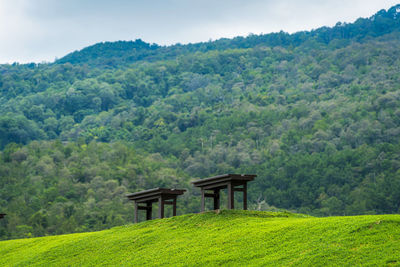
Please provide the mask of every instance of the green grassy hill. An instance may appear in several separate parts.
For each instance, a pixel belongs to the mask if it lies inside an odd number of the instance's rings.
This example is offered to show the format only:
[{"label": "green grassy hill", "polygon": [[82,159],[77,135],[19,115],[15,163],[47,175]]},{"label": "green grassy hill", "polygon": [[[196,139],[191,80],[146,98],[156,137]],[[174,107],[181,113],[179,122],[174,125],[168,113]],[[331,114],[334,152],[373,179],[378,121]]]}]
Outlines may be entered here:
[{"label": "green grassy hill", "polygon": [[57,266],[98,265],[133,265],[137,266],[172,265],[264,265],[352,265],[367,264],[383,266],[384,265],[400,265],[400,215],[378,215],[318,218],[288,213],[243,211],[228,211],[224,210],[218,213],[209,212],[202,214],[192,214],[161,220],[155,220],[134,225],[129,225],[98,232],[65,235],[6,241],[0,242],[0,265],[24,266],[29,265]]}]

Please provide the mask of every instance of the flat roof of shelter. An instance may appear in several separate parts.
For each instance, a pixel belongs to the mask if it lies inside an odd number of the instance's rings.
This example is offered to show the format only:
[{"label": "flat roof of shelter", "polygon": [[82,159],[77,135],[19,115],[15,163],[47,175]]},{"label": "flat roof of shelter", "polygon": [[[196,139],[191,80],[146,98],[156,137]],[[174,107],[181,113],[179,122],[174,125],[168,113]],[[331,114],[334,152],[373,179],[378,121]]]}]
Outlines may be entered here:
[{"label": "flat roof of shelter", "polygon": [[208,186],[219,183],[224,182],[246,182],[254,180],[254,178],[258,176],[257,175],[249,174],[222,174],[224,175],[220,175],[203,179],[195,180],[197,181],[192,182],[195,186],[199,187]]},{"label": "flat roof of shelter", "polygon": [[179,189],[159,188],[155,188],[138,192],[137,192],[126,195],[130,200],[139,201],[145,199],[153,198],[155,199],[159,197],[160,196],[172,196],[170,197],[181,195],[187,190],[185,189]]}]

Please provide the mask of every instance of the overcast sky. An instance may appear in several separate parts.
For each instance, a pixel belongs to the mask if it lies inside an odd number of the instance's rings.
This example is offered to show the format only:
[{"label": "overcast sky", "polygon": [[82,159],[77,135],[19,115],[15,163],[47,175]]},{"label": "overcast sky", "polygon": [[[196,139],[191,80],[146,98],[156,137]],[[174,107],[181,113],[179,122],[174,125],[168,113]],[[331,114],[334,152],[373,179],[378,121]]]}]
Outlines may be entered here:
[{"label": "overcast sky", "polygon": [[245,36],[251,33],[257,34],[274,32],[282,30],[291,33],[302,30],[309,30],[324,26],[334,26],[338,21],[351,22],[360,17],[369,17],[381,9],[387,9],[400,2],[389,0],[185,0],[0,0],[0,63],[53,61],[56,57],[60,58],[68,53],[102,41],[133,40],[140,38],[144,41],[163,45],[213,40],[223,37]]}]

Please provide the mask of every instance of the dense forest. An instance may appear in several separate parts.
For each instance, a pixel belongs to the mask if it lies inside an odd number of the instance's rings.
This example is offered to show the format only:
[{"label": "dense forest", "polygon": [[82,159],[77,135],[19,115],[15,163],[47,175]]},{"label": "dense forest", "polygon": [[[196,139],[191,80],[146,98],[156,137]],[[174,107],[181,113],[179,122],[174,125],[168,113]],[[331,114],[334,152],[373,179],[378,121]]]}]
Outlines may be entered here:
[{"label": "dense forest", "polygon": [[227,39],[187,45],[160,46],[139,40],[128,42],[101,43],[70,54],[50,64],[22,64],[0,65],[0,211],[8,214],[0,223],[0,238],[5,239],[97,230],[133,222],[133,205],[124,197],[125,193],[156,187],[172,186],[189,189],[179,201],[178,213],[199,212],[199,194],[189,183],[194,179],[225,173],[253,173],[259,175],[249,186],[250,208],[261,210],[284,209],[319,216],[394,213],[400,211],[400,4],[386,11],[380,11],[372,17],[306,32],[288,34],[284,32]]}]

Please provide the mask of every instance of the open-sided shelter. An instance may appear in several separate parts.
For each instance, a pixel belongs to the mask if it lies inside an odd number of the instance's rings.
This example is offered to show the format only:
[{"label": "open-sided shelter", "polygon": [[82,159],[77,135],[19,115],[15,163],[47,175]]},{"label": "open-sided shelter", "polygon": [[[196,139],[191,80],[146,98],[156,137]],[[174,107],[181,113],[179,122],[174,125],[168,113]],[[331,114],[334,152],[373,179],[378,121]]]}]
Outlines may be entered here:
[{"label": "open-sided shelter", "polygon": [[135,202],[135,207],[134,220],[136,224],[138,221],[138,210],[146,210],[146,220],[152,220],[152,206],[153,202],[158,202],[158,218],[164,218],[164,205],[173,205],[173,216],[176,216],[176,204],[177,196],[181,195],[187,190],[183,189],[153,188],[155,189],[151,189],[130,194],[126,195],[129,199]]},{"label": "open-sided shelter", "polygon": [[215,210],[220,208],[220,190],[227,188],[227,197],[228,195],[227,208],[230,209],[234,209],[234,192],[237,191],[243,192],[243,209],[247,211],[247,182],[254,180],[257,175],[247,174],[226,174],[194,181],[193,183],[196,187],[200,187],[201,191],[201,211],[203,212],[205,209],[205,198],[208,197],[213,198],[214,202],[214,208]]}]

